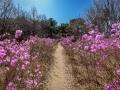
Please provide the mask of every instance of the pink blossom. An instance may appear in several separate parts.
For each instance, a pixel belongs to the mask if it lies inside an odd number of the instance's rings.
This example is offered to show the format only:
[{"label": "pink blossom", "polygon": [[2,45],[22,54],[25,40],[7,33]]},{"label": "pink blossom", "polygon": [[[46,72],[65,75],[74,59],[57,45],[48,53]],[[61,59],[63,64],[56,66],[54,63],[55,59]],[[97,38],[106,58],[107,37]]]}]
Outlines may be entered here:
[{"label": "pink blossom", "polygon": [[118,24],[116,23],[114,24],[112,24],[112,28],[115,28],[113,29],[117,28]]},{"label": "pink blossom", "polygon": [[13,82],[9,82],[6,88],[6,90],[17,90],[15,88],[15,84]]},{"label": "pink blossom", "polygon": [[95,40],[99,40],[104,38],[104,35],[98,35],[100,34],[96,35]]},{"label": "pink blossom", "polygon": [[118,69],[117,71],[116,69],[116,74],[119,75],[120,75],[120,69]]},{"label": "pink blossom", "polygon": [[85,46],[84,49],[84,50],[88,50],[89,48],[89,46]]},{"label": "pink blossom", "polygon": [[23,64],[21,68],[23,70],[27,69],[25,68],[27,67]]},{"label": "pink blossom", "polygon": [[105,90],[118,90],[111,84],[107,85],[106,85],[104,89]]},{"label": "pink blossom", "polygon": [[12,65],[10,66],[15,66],[17,64],[17,60],[15,59],[13,60],[12,60],[10,64]]},{"label": "pink blossom", "polygon": [[23,32],[22,30],[16,30],[15,37],[16,38],[22,37],[21,36]]},{"label": "pink blossom", "polygon": [[120,79],[116,80],[115,79],[114,83],[116,86],[120,86]]},{"label": "pink blossom", "polygon": [[89,31],[88,33],[92,35],[93,34],[95,34],[95,31],[93,30]]},{"label": "pink blossom", "polygon": [[2,48],[4,47],[0,47],[0,59],[3,59],[6,55],[6,51]]}]

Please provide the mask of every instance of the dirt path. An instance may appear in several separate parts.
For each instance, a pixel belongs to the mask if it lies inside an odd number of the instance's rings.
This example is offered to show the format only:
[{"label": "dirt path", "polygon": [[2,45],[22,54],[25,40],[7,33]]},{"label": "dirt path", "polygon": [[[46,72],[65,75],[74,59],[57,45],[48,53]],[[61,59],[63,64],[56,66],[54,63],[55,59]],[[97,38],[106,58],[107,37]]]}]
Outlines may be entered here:
[{"label": "dirt path", "polygon": [[48,81],[46,86],[48,87],[44,90],[75,90],[73,87],[73,81],[74,83],[73,78],[71,74],[71,69],[70,65],[67,65],[66,60],[67,62],[68,58],[65,53],[64,49],[61,45],[60,43],[59,43],[57,48],[53,55],[54,55],[54,63],[53,68],[52,66],[48,76]]}]

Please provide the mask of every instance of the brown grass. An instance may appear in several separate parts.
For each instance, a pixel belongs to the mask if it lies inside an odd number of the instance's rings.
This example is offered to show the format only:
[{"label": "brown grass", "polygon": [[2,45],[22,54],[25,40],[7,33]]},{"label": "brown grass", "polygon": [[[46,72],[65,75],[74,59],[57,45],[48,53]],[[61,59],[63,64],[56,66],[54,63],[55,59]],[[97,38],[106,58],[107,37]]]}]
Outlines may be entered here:
[{"label": "brown grass", "polygon": [[[120,52],[117,48],[117,50],[106,50],[106,52],[108,56],[102,63],[103,64],[97,65],[96,66],[96,62],[100,60],[101,58],[101,57],[100,53],[95,53],[95,54],[84,52],[86,53],[77,52],[73,50],[67,49],[66,48],[67,54],[68,56],[69,54],[69,61],[68,63],[72,65],[72,69],[73,75],[76,81],[75,86],[78,90],[103,90],[104,86],[107,84],[111,83],[115,80],[120,78],[120,77],[119,77],[115,74],[115,70],[120,68]],[[120,88],[118,89],[119,90]]]}]

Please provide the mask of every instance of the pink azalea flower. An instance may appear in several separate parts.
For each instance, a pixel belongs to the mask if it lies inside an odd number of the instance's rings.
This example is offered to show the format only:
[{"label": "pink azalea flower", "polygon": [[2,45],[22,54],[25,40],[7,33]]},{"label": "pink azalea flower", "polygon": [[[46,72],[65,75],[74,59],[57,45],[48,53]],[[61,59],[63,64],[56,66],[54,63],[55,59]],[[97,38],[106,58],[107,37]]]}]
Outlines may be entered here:
[{"label": "pink azalea flower", "polygon": [[17,90],[15,88],[15,84],[13,82],[9,82],[6,88],[6,90]]},{"label": "pink azalea flower", "polygon": [[6,52],[1,46],[0,48],[0,59],[2,59],[6,56]]},{"label": "pink azalea flower", "polygon": [[116,74],[119,75],[120,75],[120,69],[118,69],[117,71],[116,69]]},{"label": "pink azalea flower", "polygon": [[116,86],[120,86],[120,79],[116,80],[115,79],[114,83]]},{"label": "pink azalea flower", "polygon": [[105,90],[117,90],[113,85],[109,84],[110,85],[106,85],[104,89]]},{"label": "pink azalea flower", "polygon": [[16,38],[22,37],[21,36],[23,32],[22,30],[16,30],[15,37]]}]

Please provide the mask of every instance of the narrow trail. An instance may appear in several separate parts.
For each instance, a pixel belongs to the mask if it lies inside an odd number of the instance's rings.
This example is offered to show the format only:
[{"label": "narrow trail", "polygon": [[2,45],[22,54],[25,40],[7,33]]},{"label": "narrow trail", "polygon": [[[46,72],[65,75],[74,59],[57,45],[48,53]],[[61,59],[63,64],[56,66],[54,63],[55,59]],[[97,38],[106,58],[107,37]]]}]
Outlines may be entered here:
[{"label": "narrow trail", "polygon": [[73,87],[74,80],[71,73],[72,73],[71,70],[72,70],[70,64],[69,66],[66,62],[68,59],[68,57],[66,56],[64,48],[62,47],[60,43],[59,43],[56,49],[56,50],[53,55],[54,55],[54,64],[51,68],[49,73],[48,76],[47,80],[48,80],[46,85],[47,89],[46,87],[45,90],[75,90]]}]

